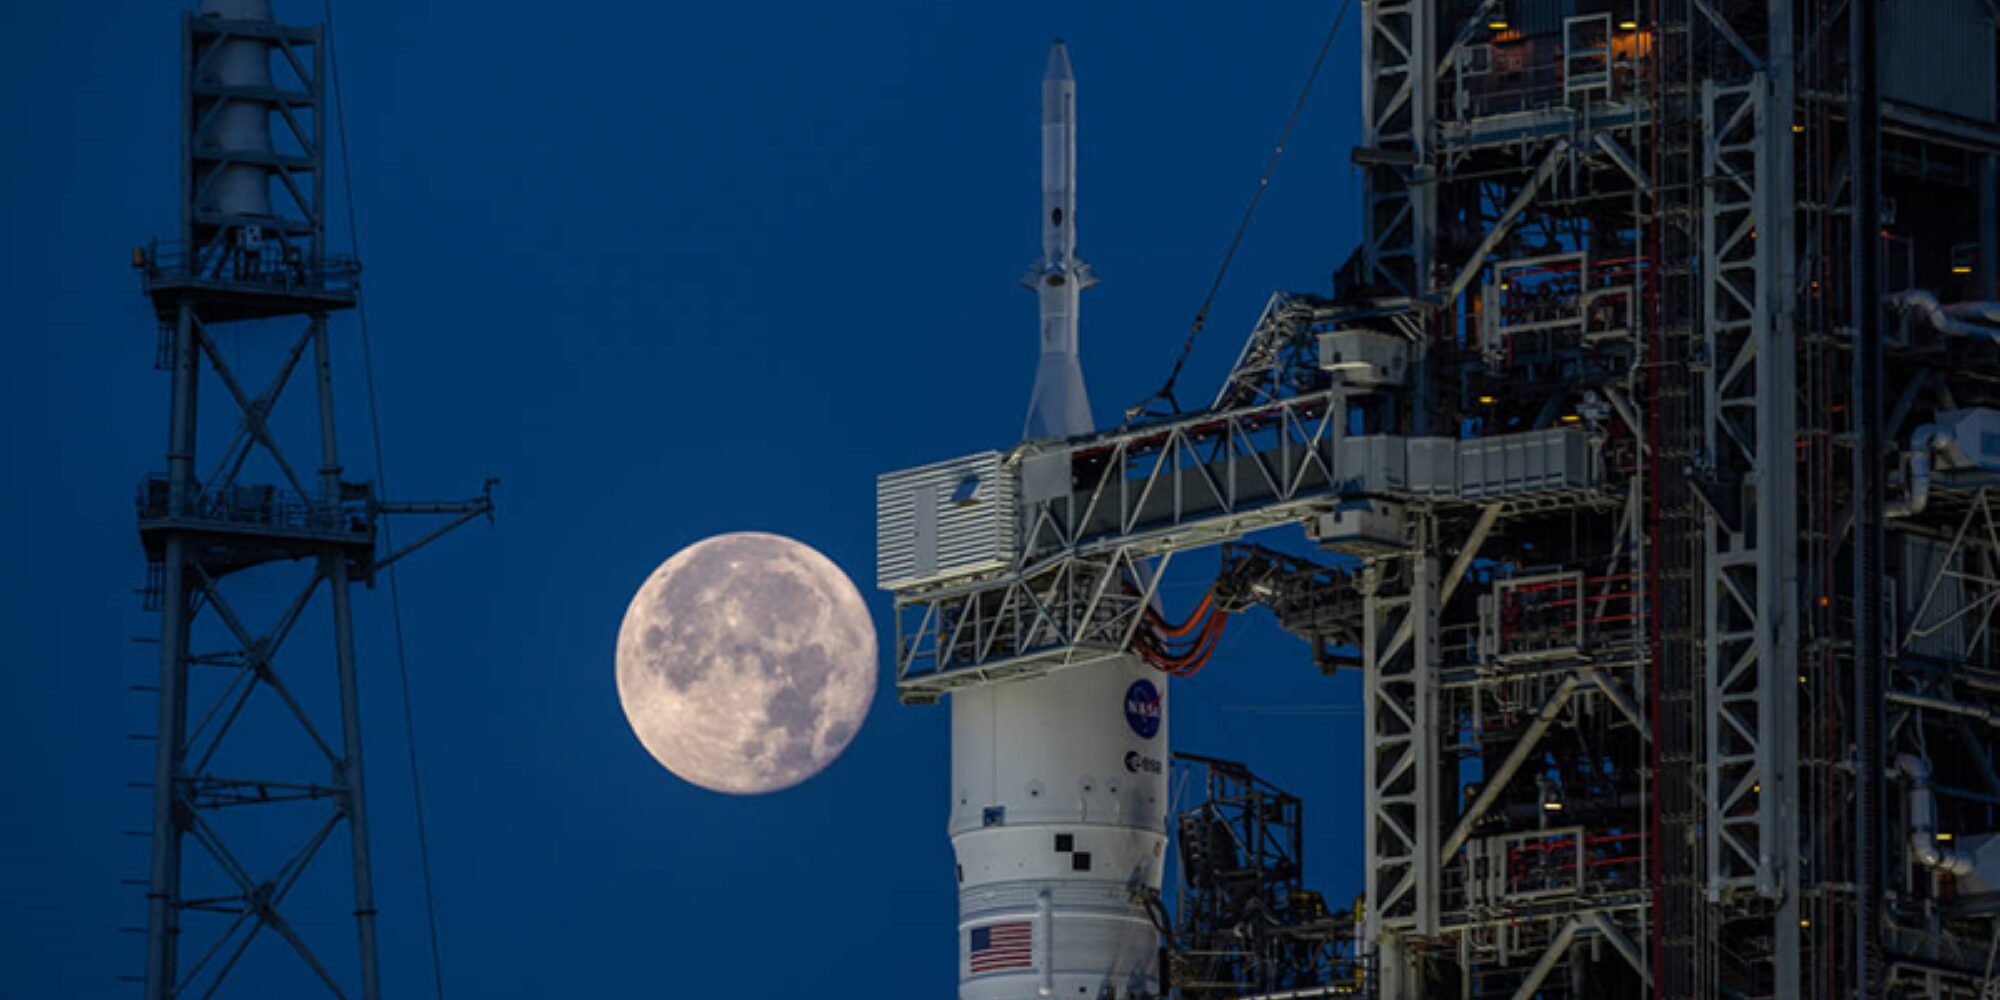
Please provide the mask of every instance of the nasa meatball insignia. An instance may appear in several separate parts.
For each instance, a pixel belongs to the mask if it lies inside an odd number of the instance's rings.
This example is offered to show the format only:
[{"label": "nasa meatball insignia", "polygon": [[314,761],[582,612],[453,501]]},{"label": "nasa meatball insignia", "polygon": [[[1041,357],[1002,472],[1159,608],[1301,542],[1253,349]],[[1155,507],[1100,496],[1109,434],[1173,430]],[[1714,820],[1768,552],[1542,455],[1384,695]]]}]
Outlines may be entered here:
[{"label": "nasa meatball insignia", "polygon": [[1125,718],[1133,732],[1143,739],[1151,739],[1158,733],[1161,723],[1161,694],[1150,680],[1141,679],[1133,682],[1126,692],[1124,704]]}]

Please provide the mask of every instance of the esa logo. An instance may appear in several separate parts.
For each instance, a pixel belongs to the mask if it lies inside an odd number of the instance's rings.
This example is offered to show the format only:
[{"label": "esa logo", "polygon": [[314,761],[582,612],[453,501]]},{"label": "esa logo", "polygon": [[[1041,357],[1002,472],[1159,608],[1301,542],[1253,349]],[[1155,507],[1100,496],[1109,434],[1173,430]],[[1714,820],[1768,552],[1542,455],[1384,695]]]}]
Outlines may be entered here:
[{"label": "esa logo", "polygon": [[1159,774],[1162,770],[1162,765],[1158,759],[1146,756],[1136,751],[1128,751],[1124,758],[1124,764],[1129,773],[1140,773]]},{"label": "esa logo", "polygon": [[1129,726],[1136,735],[1143,739],[1151,739],[1158,733],[1161,723],[1162,706],[1160,692],[1150,680],[1141,679],[1134,682],[1127,690],[1124,703],[1124,713]]}]

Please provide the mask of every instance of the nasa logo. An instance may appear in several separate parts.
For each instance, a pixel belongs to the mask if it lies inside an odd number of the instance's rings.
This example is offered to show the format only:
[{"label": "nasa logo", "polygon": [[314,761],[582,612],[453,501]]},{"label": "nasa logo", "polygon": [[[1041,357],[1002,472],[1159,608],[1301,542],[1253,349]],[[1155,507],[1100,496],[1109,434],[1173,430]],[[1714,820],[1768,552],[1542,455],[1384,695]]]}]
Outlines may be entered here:
[{"label": "nasa logo", "polygon": [[1134,682],[1126,692],[1124,706],[1125,717],[1132,731],[1142,739],[1151,739],[1158,733],[1161,722],[1161,695],[1151,680],[1141,679]]}]

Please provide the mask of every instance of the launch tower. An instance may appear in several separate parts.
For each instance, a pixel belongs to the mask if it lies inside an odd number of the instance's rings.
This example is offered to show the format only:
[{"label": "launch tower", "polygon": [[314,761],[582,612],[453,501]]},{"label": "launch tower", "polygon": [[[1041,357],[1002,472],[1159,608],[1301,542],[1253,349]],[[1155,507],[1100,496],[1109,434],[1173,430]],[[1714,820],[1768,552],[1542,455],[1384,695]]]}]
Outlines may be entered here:
[{"label": "launch tower", "polygon": [[[1295,524],[1322,553],[1315,564],[1232,545],[1206,612],[1257,602],[1312,643],[1321,668],[1358,666],[1365,690],[1365,899],[1338,927],[1357,928],[1359,958],[1313,985],[1244,982],[1237,995],[1525,998],[1993,997],[2000,964],[2000,666],[1995,657],[2000,548],[1991,495],[2000,478],[2000,126],[1995,6],[1986,0],[1361,0],[1363,233],[1327,292],[1274,295],[1209,407],[1063,440],[1029,440],[977,464],[989,508],[967,510],[928,541],[933,573],[882,580],[897,602],[896,668],[905,702],[1081,669],[1161,642],[1162,624],[1147,608],[1177,553]],[[909,541],[885,518],[883,551]],[[884,476],[884,491],[933,487]]]},{"label": "launch tower", "polygon": [[[329,249],[326,238],[327,41],[323,28],[275,22],[266,0],[203,0],[197,13],[183,15],[181,37],[181,227],[177,238],[135,250],[134,263],[159,321],[158,367],[170,373],[166,469],[142,479],[137,498],[139,534],[148,560],[146,599],[160,614],[156,765],[151,783],[150,874],[146,880],[144,988],[148,1000],[214,995],[256,945],[298,958],[298,981],[259,981],[265,991],[374,999],[380,996],[351,590],[449,528],[491,510],[490,498],[448,503],[393,503],[378,497],[374,484],[346,479],[336,444],[332,316],[357,306],[359,262]],[[320,919],[303,919],[287,898],[320,854],[346,848],[358,956],[335,962]],[[401,549],[386,550],[385,514],[445,514],[449,519]],[[302,415],[276,408],[294,380],[312,383],[317,409]],[[202,423],[204,395],[235,409],[232,424]],[[302,624],[316,606],[327,615],[324,627]],[[286,644],[295,627],[313,638]]]}]

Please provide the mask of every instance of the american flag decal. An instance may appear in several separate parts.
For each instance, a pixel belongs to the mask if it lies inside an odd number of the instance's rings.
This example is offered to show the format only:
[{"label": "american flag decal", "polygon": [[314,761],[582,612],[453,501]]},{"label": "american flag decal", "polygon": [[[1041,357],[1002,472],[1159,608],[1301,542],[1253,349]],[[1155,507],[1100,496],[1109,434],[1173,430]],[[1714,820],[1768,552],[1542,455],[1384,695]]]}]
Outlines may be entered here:
[{"label": "american flag decal", "polygon": [[1032,967],[1032,931],[1030,922],[1021,921],[995,924],[974,928],[970,932],[969,952],[970,972],[974,974],[1011,969],[1023,969]]}]

